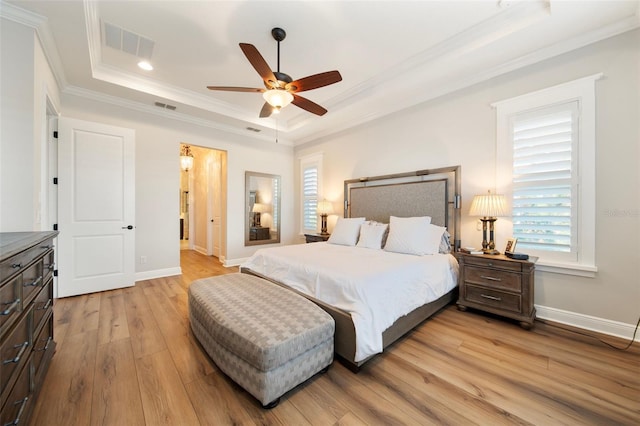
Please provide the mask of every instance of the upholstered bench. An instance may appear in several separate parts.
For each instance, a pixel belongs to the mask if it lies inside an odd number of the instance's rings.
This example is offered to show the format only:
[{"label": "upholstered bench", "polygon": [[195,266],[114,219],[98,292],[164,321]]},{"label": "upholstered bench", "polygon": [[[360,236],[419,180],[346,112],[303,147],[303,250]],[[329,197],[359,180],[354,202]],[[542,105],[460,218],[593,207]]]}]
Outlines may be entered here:
[{"label": "upholstered bench", "polygon": [[191,327],[194,334],[218,368],[260,401],[265,408],[273,408],[283,394],[329,366],[333,361],[335,324],[332,317],[312,302],[293,292],[253,275],[234,273],[194,281],[189,288],[189,314]]}]

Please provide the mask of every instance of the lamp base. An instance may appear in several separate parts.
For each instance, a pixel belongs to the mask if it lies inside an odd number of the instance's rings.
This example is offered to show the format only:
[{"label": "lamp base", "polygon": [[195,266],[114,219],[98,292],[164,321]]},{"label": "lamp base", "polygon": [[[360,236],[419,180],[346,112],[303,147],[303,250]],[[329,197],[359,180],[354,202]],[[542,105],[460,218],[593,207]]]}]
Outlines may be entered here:
[{"label": "lamp base", "polygon": [[485,249],[487,250],[483,250],[484,254],[491,255],[497,255],[501,254],[498,250],[492,249]]}]

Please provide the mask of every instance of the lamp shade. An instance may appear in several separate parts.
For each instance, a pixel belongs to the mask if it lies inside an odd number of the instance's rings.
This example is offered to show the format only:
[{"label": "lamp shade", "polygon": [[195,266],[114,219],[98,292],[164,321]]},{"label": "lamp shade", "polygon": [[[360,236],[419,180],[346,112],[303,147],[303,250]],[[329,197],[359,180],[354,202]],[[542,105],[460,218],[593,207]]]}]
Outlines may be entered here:
[{"label": "lamp shade", "polygon": [[267,210],[263,204],[259,203],[254,203],[252,210],[252,212],[257,213],[263,213],[267,211]]},{"label": "lamp shade", "polygon": [[507,211],[505,195],[496,194],[492,194],[489,190],[488,193],[484,195],[475,195],[469,212],[470,216],[495,217],[506,216],[508,215]]},{"label": "lamp shade", "polygon": [[266,102],[267,102],[273,107],[278,110],[288,105],[293,101],[294,97],[291,93],[283,89],[272,89],[264,92],[263,96]]},{"label": "lamp shade", "polygon": [[328,215],[333,213],[333,206],[331,202],[324,200],[320,202],[319,202],[317,206],[317,213],[321,215],[324,214]]}]

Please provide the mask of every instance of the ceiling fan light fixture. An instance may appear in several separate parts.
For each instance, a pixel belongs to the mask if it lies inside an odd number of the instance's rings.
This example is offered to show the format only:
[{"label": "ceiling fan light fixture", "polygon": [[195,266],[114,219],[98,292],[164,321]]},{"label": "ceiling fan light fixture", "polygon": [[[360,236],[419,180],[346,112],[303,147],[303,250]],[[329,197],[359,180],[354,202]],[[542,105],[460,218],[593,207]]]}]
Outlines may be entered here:
[{"label": "ceiling fan light fixture", "polygon": [[283,89],[272,89],[264,92],[263,96],[266,102],[268,102],[273,108],[278,110],[289,105],[293,101],[294,97],[291,93]]}]

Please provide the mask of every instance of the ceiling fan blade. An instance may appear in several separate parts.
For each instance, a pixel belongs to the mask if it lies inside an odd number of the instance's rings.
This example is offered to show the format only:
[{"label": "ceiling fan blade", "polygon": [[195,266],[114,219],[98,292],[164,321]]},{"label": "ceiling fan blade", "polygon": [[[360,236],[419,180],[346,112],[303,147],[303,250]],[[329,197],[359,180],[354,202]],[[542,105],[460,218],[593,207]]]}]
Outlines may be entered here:
[{"label": "ceiling fan blade", "polygon": [[260,93],[265,91],[266,90],[262,88],[258,88],[236,87],[214,86],[208,86],[206,87],[210,90],[223,91],[244,92],[249,92]]},{"label": "ceiling fan blade", "polygon": [[260,118],[264,118],[268,117],[272,114],[273,110],[273,107],[267,102],[265,102],[260,112],[259,116]]},{"label": "ceiling fan blade", "polygon": [[293,94],[294,98],[292,103],[300,108],[317,115],[321,116],[327,113],[327,110],[321,106],[303,97]]},{"label": "ceiling fan blade", "polygon": [[277,80],[275,76],[267,63],[255,46],[245,43],[240,43],[239,45],[245,55],[251,64],[265,82],[272,86],[277,85]]},{"label": "ceiling fan blade", "polygon": [[336,70],[334,71],[330,71],[317,74],[293,81],[285,86],[286,90],[293,92],[300,92],[315,89],[336,83],[342,80],[340,73]]}]

